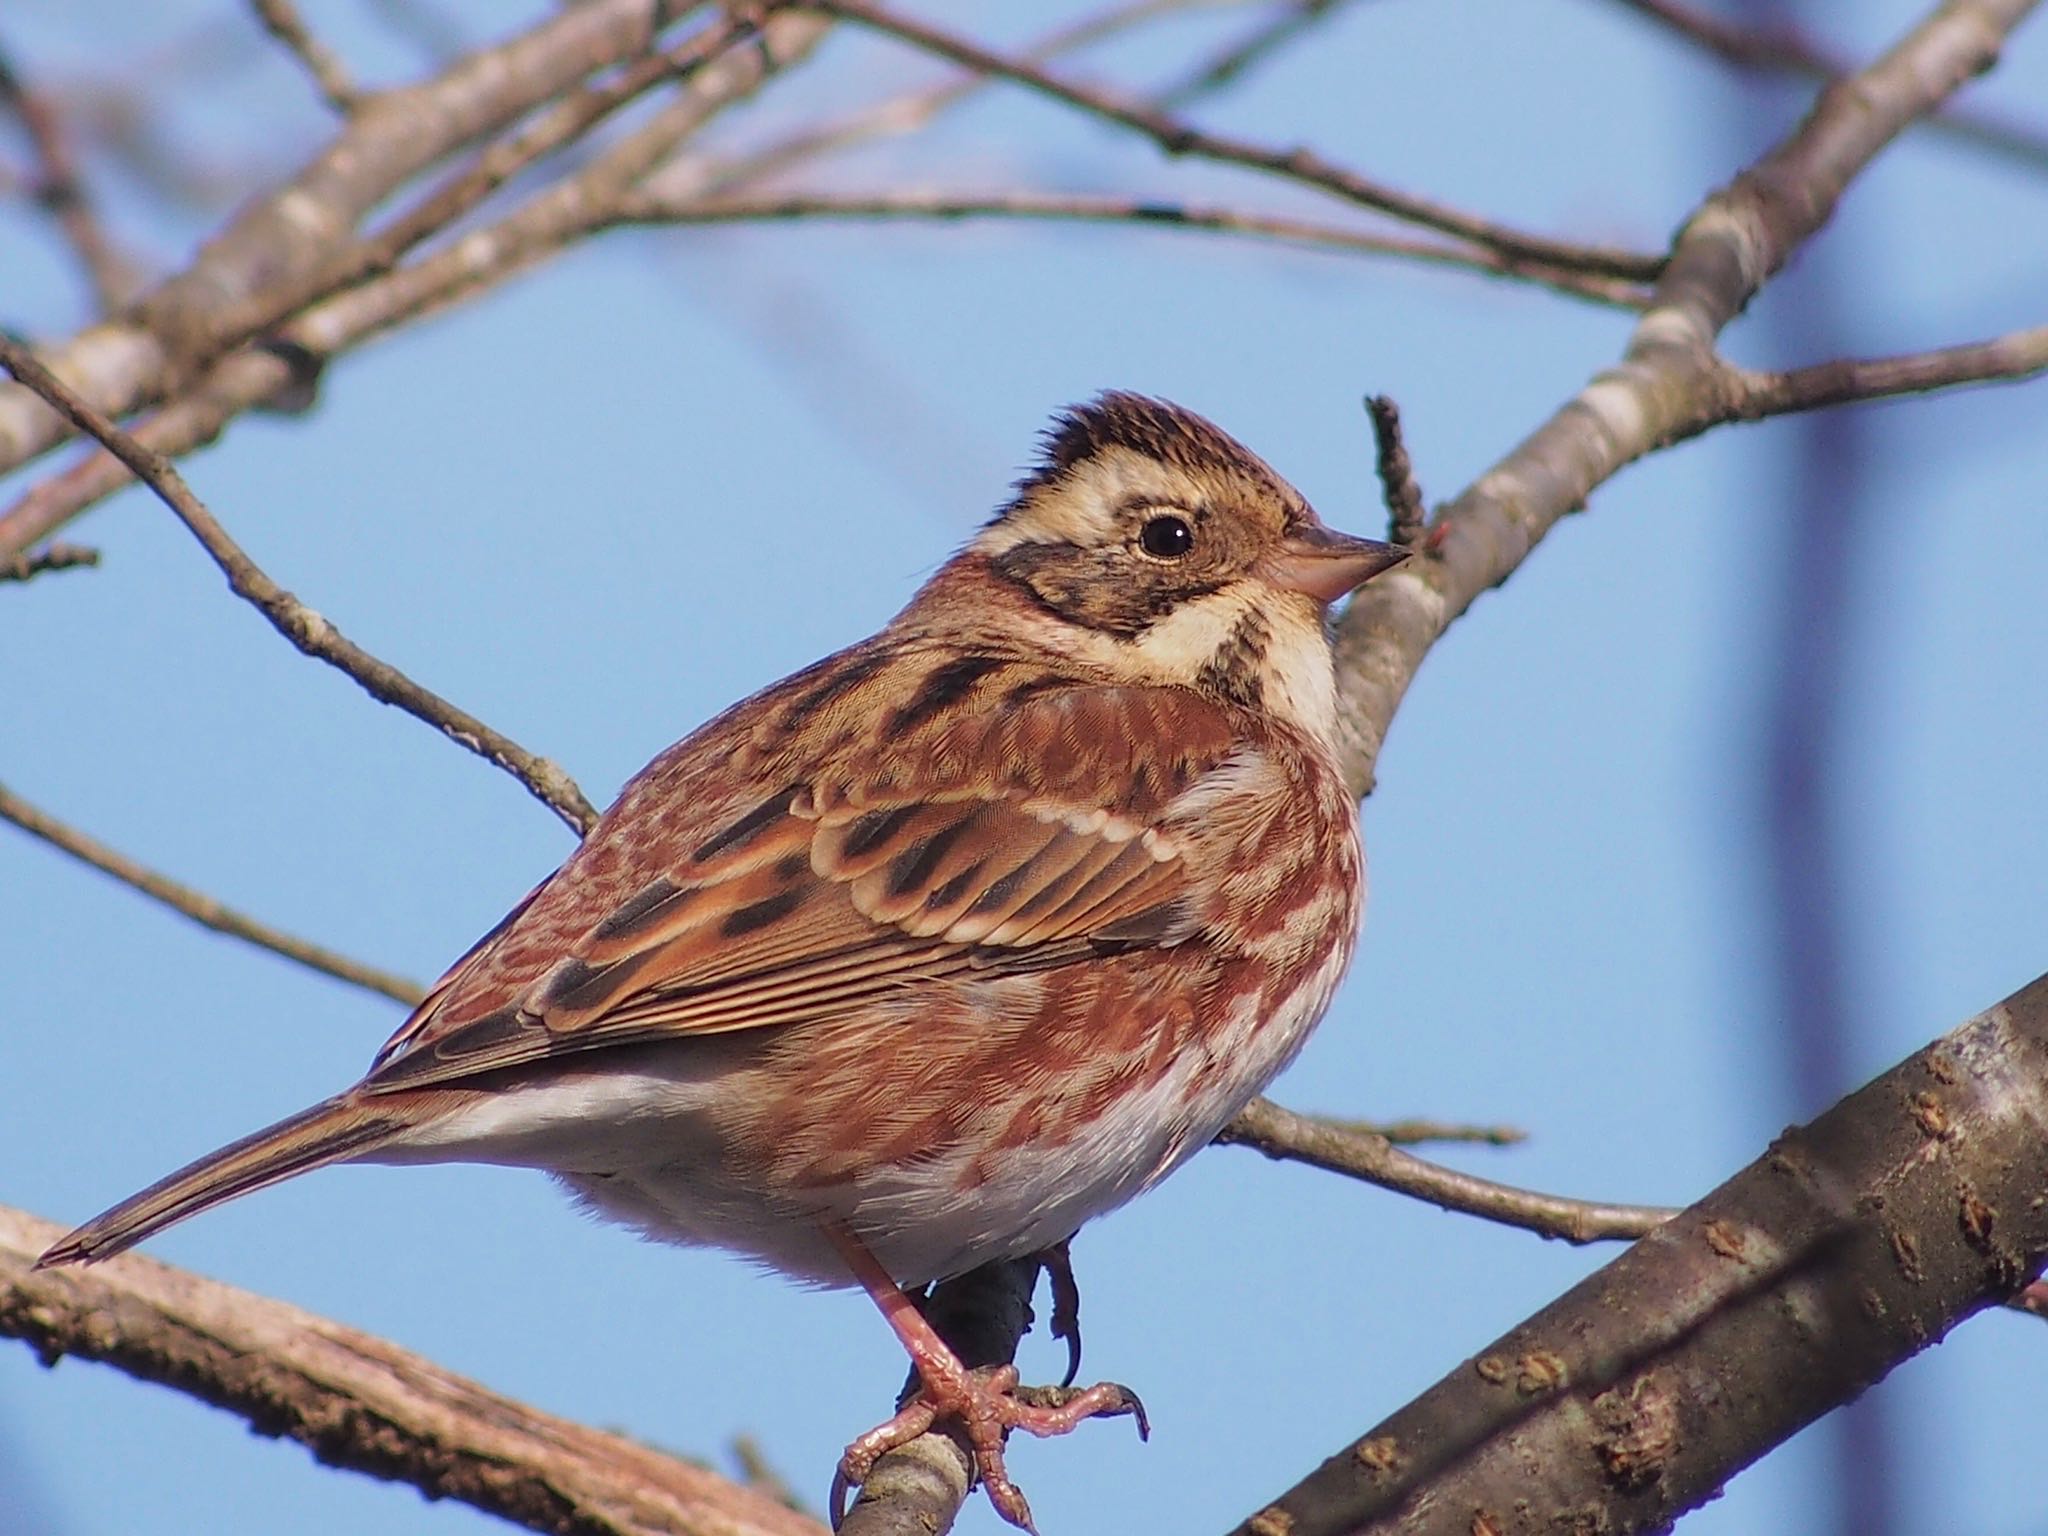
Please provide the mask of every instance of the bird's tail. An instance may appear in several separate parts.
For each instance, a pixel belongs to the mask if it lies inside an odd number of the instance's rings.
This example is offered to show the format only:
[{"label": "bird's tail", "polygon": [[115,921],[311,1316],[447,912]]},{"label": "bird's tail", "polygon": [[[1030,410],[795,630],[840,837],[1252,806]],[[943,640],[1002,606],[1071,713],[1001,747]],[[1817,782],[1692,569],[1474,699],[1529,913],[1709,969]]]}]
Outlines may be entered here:
[{"label": "bird's tail", "polygon": [[36,1268],[103,1259],[119,1253],[172,1224],[225,1201],[362,1152],[391,1138],[405,1123],[386,1108],[343,1093],[209,1154],[105,1211],[55,1244],[36,1261]]}]

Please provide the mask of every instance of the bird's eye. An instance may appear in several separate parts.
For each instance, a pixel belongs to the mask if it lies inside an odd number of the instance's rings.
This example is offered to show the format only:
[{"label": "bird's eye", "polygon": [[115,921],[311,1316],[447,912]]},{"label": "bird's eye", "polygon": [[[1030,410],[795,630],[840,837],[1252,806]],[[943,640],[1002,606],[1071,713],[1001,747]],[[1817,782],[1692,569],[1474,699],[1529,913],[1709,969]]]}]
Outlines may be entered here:
[{"label": "bird's eye", "polygon": [[1177,559],[1189,553],[1194,544],[1194,532],[1186,519],[1176,515],[1160,515],[1148,519],[1140,530],[1139,541],[1142,548],[1147,554],[1164,559]]}]

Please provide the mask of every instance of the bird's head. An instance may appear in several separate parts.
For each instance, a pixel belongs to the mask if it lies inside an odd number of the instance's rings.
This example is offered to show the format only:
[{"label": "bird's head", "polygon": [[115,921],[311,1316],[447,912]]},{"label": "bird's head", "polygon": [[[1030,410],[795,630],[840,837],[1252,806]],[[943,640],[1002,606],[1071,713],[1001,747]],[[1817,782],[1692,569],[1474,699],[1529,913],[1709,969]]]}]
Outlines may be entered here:
[{"label": "bird's head", "polygon": [[1323,618],[1328,604],[1406,557],[1404,550],[1327,529],[1300,493],[1248,449],[1204,418],[1166,402],[1114,391],[1062,414],[1045,436],[1041,458],[964,554],[1025,599],[1044,642],[1132,683],[1189,686],[1236,704],[1285,716],[1325,738],[1334,723],[1334,683]]}]

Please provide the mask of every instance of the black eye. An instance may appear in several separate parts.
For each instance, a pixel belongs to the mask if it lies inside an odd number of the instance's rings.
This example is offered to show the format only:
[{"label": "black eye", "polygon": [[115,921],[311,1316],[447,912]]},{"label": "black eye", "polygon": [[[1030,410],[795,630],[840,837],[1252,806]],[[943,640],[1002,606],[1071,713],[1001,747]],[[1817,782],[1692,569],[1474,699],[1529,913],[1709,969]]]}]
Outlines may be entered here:
[{"label": "black eye", "polygon": [[1188,522],[1178,515],[1162,515],[1147,519],[1140,532],[1139,542],[1144,551],[1152,556],[1164,559],[1177,559],[1187,554],[1194,546],[1194,533]]}]

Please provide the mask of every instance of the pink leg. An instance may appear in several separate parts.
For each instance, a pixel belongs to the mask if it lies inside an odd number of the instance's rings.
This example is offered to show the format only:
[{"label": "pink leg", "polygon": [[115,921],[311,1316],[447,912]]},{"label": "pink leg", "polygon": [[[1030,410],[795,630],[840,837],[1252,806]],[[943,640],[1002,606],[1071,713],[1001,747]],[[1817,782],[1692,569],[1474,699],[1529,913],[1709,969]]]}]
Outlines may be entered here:
[{"label": "pink leg", "polygon": [[831,1502],[832,1525],[839,1525],[847,1491],[863,1482],[881,1456],[927,1431],[941,1418],[955,1419],[964,1427],[983,1485],[994,1507],[1008,1522],[1028,1531],[1034,1530],[1027,1501],[1007,1473],[1002,1450],[1007,1432],[1018,1427],[1040,1437],[1064,1434],[1092,1416],[1133,1414],[1142,1438],[1150,1432],[1141,1402],[1127,1389],[1109,1382],[1078,1391],[1064,1389],[1027,1390],[1029,1399],[1019,1394],[1017,1370],[1011,1365],[968,1370],[917,1308],[853,1233],[836,1226],[827,1231],[859,1283],[874,1300],[909,1355],[922,1385],[908,1404],[889,1420],[860,1436],[848,1446],[834,1480]]}]

